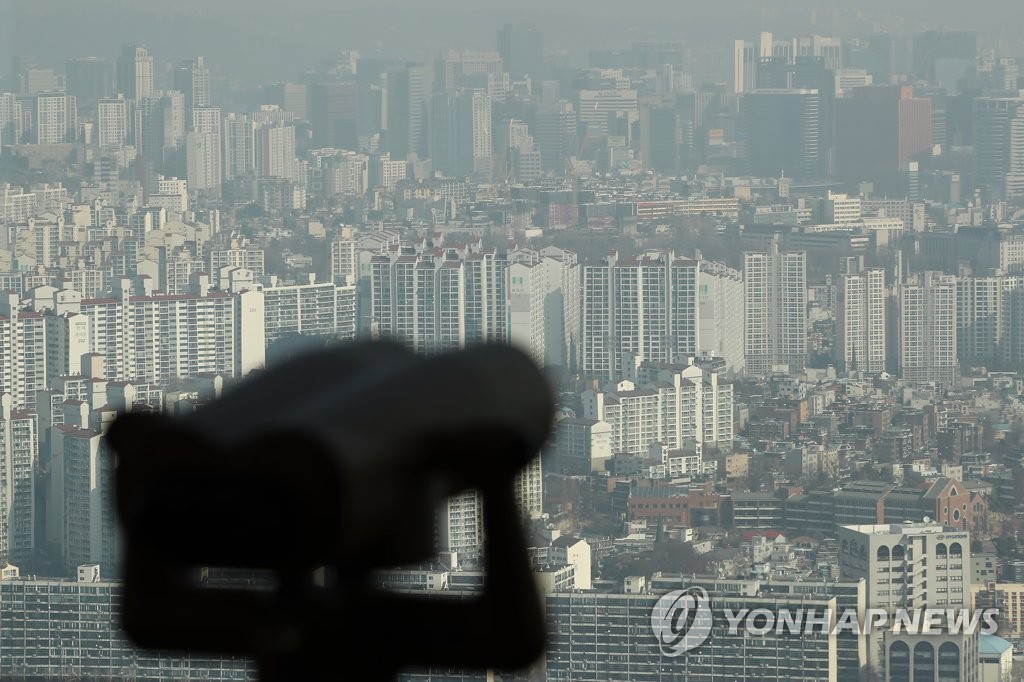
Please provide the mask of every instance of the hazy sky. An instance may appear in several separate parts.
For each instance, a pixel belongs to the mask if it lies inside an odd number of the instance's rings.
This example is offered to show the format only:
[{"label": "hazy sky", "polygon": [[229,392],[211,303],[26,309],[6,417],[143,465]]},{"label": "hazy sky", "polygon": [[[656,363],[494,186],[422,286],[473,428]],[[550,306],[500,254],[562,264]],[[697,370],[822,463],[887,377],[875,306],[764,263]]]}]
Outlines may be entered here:
[{"label": "hazy sky", "polygon": [[494,49],[496,28],[505,21],[535,21],[544,30],[546,47],[567,49],[577,63],[584,63],[587,48],[622,47],[636,39],[683,39],[696,47],[721,45],[723,60],[731,37],[746,36],[763,29],[781,33],[860,34],[873,30],[908,32],[940,27],[977,29],[982,35],[978,43],[1000,45],[1009,55],[1022,56],[1018,29],[1024,24],[1024,3],[1009,1],[864,0],[855,5],[837,0],[716,0],[707,3],[688,0],[517,0],[235,0],[0,0],[0,72],[9,71],[12,55],[29,54],[42,63],[59,68],[71,56],[115,56],[123,43],[144,43],[158,60],[175,60],[203,53],[215,69],[248,80],[268,81],[288,78],[347,48],[420,60],[429,59],[442,48]]}]

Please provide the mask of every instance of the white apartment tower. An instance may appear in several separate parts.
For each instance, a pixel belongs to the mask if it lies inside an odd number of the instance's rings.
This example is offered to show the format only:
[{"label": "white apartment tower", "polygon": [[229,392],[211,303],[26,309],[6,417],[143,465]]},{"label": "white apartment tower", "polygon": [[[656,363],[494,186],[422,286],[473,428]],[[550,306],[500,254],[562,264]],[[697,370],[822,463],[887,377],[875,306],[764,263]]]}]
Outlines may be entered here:
[{"label": "white apartment tower", "polygon": [[950,386],[955,382],[957,365],[956,302],[957,292],[956,277],[930,271],[916,274],[906,283],[901,285],[899,297],[899,320],[900,328],[899,351],[900,371],[904,380],[911,384],[922,384],[935,383]]},{"label": "white apartment tower", "polygon": [[128,105],[122,94],[117,97],[109,98],[103,98],[98,101],[98,125],[97,144],[102,147],[119,147],[124,145],[128,138]]},{"label": "white apartment tower", "polygon": [[742,273],[719,262],[700,260],[698,292],[699,322],[697,350],[699,354],[724,358],[731,372],[742,373],[745,366],[744,333],[744,290]]},{"label": "white apartment tower", "polygon": [[989,367],[1012,366],[1024,362],[1024,276],[999,274],[987,276],[962,276],[957,278],[956,291],[956,324],[957,354],[961,361],[984,364]]},{"label": "white apartment tower", "polygon": [[223,155],[224,175],[225,180],[246,176],[255,171],[255,124],[245,116],[231,113],[225,119],[223,125],[223,143],[224,151]]},{"label": "white apartment tower", "polygon": [[40,92],[35,97],[35,143],[41,145],[47,145],[60,144],[66,142],[68,131],[68,98],[64,92]]},{"label": "white apartment tower", "polygon": [[777,239],[772,242],[769,252],[753,252],[744,254],[744,273],[746,325],[745,334],[746,373],[763,376],[777,372],[798,373],[805,367],[807,358],[807,307],[806,252],[780,252]]},{"label": "white apartment tower", "polygon": [[698,351],[698,262],[667,252],[648,252],[638,258],[620,260],[615,252],[598,263],[585,264],[582,269],[582,296],[580,304],[582,323],[580,366],[582,373],[614,381],[628,376],[637,362],[684,363]]},{"label": "white apartment tower", "polygon": [[4,458],[0,464],[0,545],[0,552],[11,564],[31,559],[35,548],[36,518],[35,477],[38,464],[38,436],[36,415],[13,410],[14,402],[10,394],[2,393],[0,397],[0,454]]},{"label": "white apartment tower", "polygon": [[885,371],[886,342],[886,307],[885,274],[883,269],[868,269],[859,274],[844,274],[839,276],[837,291],[837,306],[835,340],[836,360],[841,370],[849,372],[856,371],[875,374]]}]

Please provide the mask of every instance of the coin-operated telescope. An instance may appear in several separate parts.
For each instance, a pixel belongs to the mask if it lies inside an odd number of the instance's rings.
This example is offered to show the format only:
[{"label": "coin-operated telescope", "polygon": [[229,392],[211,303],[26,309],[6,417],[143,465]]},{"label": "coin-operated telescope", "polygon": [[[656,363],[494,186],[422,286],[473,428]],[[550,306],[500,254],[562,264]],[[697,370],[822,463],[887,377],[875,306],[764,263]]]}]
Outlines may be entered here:
[{"label": "coin-operated telescope", "polygon": [[[243,381],[219,399],[184,417],[130,414],[117,418],[107,435],[116,456],[117,508],[125,531],[123,626],[132,640],[143,648],[245,656],[256,659],[262,680],[390,679],[405,666],[509,669],[529,666],[543,651],[543,619],[513,488],[515,475],[538,453],[550,430],[554,410],[551,390],[538,368],[523,353],[506,346],[486,346],[426,359],[389,343],[368,342],[307,355]],[[449,496],[471,488],[481,492],[484,511],[486,585],[481,595],[466,599],[427,598],[383,591],[373,581],[375,571],[427,560],[435,554],[436,509]],[[257,588],[211,586],[199,579],[204,568],[255,569],[272,577]]]}]

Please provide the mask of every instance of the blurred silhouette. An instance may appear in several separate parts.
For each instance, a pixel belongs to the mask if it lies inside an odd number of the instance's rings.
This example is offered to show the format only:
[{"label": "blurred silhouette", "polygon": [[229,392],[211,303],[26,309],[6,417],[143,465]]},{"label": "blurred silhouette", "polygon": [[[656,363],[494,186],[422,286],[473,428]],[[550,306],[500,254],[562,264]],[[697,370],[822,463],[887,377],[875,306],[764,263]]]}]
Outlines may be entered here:
[{"label": "blurred silhouette", "polygon": [[[117,507],[125,529],[123,628],[143,648],[249,656],[258,661],[261,680],[392,679],[402,667],[419,666],[510,669],[528,666],[543,652],[543,620],[513,489],[514,475],[540,451],[553,419],[553,399],[546,379],[527,356],[507,346],[486,346],[425,359],[389,343],[371,342],[309,354],[245,380],[218,400],[186,417],[128,414],[114,422],[107,436],[117,456]],[[373,586],[373,571],[431,559],[435,552],[435,512],[446,497],[471,487],[480,490],[484,501],[486,589],[477,599],[445,600],[382,591]],[[214,585],[201,579],[208,568],[262,571],[273,578],[256,586]]]}]

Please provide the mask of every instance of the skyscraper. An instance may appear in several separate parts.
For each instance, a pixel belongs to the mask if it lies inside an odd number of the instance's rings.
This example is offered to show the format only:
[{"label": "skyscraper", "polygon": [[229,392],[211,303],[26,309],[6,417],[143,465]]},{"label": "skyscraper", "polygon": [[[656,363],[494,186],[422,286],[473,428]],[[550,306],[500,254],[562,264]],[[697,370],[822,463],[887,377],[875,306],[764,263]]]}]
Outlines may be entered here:
[{"label": "skyscraper", "polygon": [[912,71],[917,78],[928,83],[946,88],[950,93],[954,94],[963,90],[976,67],[977,53],[977,35],[971,31],[928,31],[913,35],[912,52]]},{"label": "skyscraper", "polygon": [[951,387],[956,379],[957,359],[956,306],[956,277],[929,271],[913,275],[907,283],[901,285],[899,298],[900,350],[900,372],[905,382],[912,384],[936,383]]},{"label": "skyscraper", "polygon": [[354,82],[330,82],[309,85],[309,117],[313,130],[313,144],[317,147],[330,147],[354,150],[358,149],[358,84]]},{"label": "skyscraper", "polygon": [[750,252],[744,254],[744,274],[746,327],[745,331],[746,373],[757,376],[769,375],[774,372],[799,373],[807,364],[807,293],[805,252],[780,252],[777,237],[767,252]]},{"label": "skyscraper", "polygon": [[745,95],[741,101],[742,109],[741,114],[746,157],[751,174],[762,177],[777,177],[781,174],[800,179],[820,178],[826,173],[821,150],[821,105],[818,91],[809,89],[759,89]]},{"label": "skyscraper", "polygon": [[102,98],[110,97],[115,94],[114,65],[111,60],[92,57],[70,59],[66,65],[66,91],[68,95],[75,96],[82,110],[91,112],[97,101]]},{"label": "skyscraper", "polygon": [[192,112],[195,107],[211,107],[210,71],[201,55],[194,60],[187,60],[181,63],[174,72],[174,88],[184,94],[184,101],[185,119],[188,126],[192,126]]},{"label": "skyscraper", "polygon": [[512,80],[520,80],[527,76],[535,80],[539,80],[543,72],[544,47],[542,32],[533,24],[505,24],[497,33],[497,50]]},{"label": "skyscraper", "polygon": [[240,116],[232,113],[226,117],[223,124],[224,128],[223,143],[224,151],[223,155],[224,179],[227,180],[245,176],[255,171],[255,126],[245,114]]},{"label": "skyscraper", "polygon": [[841,274],[838,280],[835,341],[836,360],[840,369],[848,372],[857,371],[873,374],[885,371],[886,339],[886,305],[884,269],[868,269],[858,274]]},{"label": "skyscraper", "polygon": [[1024,98],[1017,97],[1007,98],[982,97],[974,100],[973,127],[975,186],[983,190],[991,201],[1024,198]]},{"label": "skyscraper", "polygon": [[386,148],[394,160],[403,160],[410,154],[418,154],[421,158],[427,156],[427,149],[425,112],[427,101],[427,87],[428,75],[427,66],[410,63],[402,67],[387,70],[387,127]]},{"label": "skyscraper", "polygon": [[124,47],[121,55],[118,59],[116,72],[117,80],[117,92],[125,95],[127,99],[138,101],[153,94],[154,86],[154,68],[153,59],[145,48],[140,46],[130,45]]},{"label": "skyscraper", "polygon": [[931,99],[915,97],[911,86],[871,86],[853,89],[844,97],[836,100],[835,140],[835,175],[849,184],[867,180],[874,182],[877,190],[895,192],[905,189],[903,174],[909,162],[919,155],[929,153],[932,142]]}]

